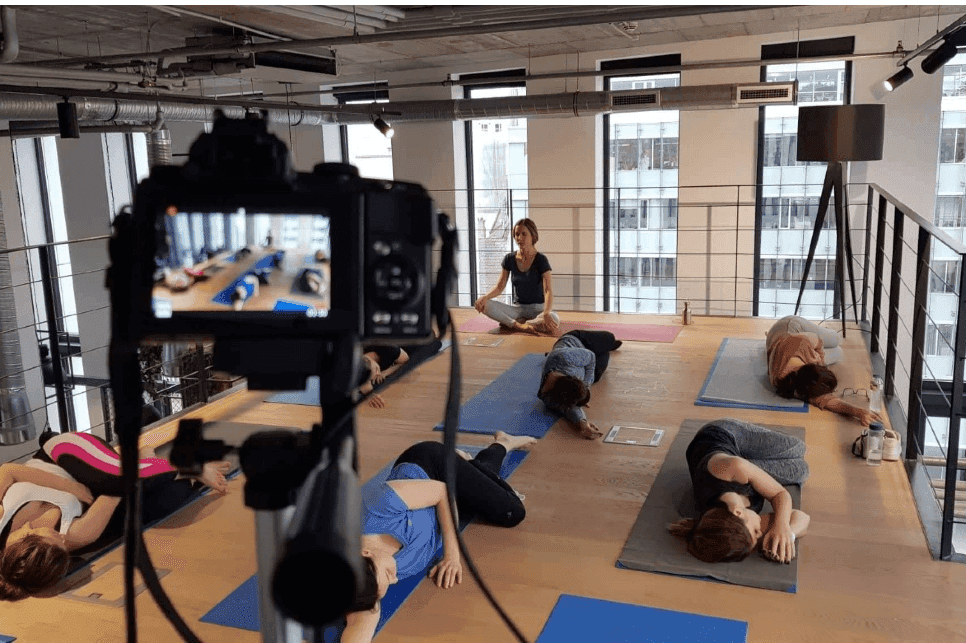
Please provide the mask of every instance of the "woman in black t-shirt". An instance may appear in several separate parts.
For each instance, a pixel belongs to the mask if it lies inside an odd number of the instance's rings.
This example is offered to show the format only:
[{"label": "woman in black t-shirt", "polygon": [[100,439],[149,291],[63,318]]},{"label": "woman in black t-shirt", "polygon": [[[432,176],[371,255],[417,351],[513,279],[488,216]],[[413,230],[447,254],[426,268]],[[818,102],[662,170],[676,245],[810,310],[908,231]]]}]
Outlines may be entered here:
[{"label": "woman in black t-shirt", "polygon": [[[475,302],[475,310],[497,321],[504,327],[534,334],[545,334],[555,336],[560,334],[559,317],[553,310],[552,273],[550,264],[546,256],[536,251],[535,244],[539,237],[535,223],[530,218],[523,218],[513,226],[513,236],[519,248],[517,252],[507,254],[503,259],[500,279],[494,288]],[[507,304],[494,299],[503,293],[508,280],[512,280],[513,304]]]},{"label": "woman in black t-shirt", "polygon": [[[756,425],[731,419],[721,419],[709,423],[700,429],[687,448],[686,455],[691,476],[698,518],[681,520],[667,527],[673,535],[686,541],[688,552],[705,562],[727,562],[743,560],[761,541],[762,555],[775,562],[789,563],[795,556],[795,539],[805,533],[809,523],[809,515],[792,508],[791,496],[782,484],[801,484],[808,477],[809,469],[804,459],[805,445],[801,439]],[[766,498],[770,501],[775,513],[760,514]]]}]

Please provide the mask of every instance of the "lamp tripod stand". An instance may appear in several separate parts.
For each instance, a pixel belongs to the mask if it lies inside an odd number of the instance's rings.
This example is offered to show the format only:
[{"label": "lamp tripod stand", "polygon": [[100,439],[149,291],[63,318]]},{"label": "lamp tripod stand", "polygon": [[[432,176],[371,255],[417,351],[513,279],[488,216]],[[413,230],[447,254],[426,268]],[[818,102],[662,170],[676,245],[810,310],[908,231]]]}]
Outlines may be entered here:
[{"label": "lamp tripod stand", "polygon": [[828,163],[814,227],[794,313],[798,313],[830,201],[834,192],[834,214],[836,237],[835,270],[833,311],[841,314],[843,337],[846,331],[846,270],[848,271],[852,308],[857,325],[858,315],[847,199],[844,187],[844,161],[878,161],[882,158],[884,131],[884,104],[861,104],[857,105],[808,105],[798,109],[797,157],[798,161],[818,161]]},{"label": "lamp tripod stand", "polygon": [[846,307],[845,273],[847,267],[855,322],[858,323],[856,301],[857,301],[853,268],[853,254],[849,221],[846,215],[847,207],[843,178],[844,171],[843,164],[839,161],[829,161],[821,194],[814,228],[804,268],[795,309],[796,316],[799,310],[818,243],[824,224],[831,196],[834,192],[834,215],[836,238],[834,295],[835,301],[840,307],[843,337],[846,332]]}]

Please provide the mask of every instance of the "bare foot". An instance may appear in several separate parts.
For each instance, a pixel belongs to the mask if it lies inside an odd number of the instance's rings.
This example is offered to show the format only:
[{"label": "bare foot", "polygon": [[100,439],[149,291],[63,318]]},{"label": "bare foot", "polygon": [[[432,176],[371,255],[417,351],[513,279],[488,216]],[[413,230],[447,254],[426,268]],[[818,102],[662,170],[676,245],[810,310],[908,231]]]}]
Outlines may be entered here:
[{"label": "bare foot", "polygon": [[460,449],[455,449],[456,453],[465,460],[469,461],[473,458],[466,452]]},{"label": "bare foot", "polygon": [[214,490],[222,495],[226,494],[228,490],[228,483],[225,476],[232,469],[232,464],[228,461],[215,461],[205,463],[199,480]]},{"label": "bare foot", "polygon": [[521,449],[536,443],[536,438],[528,436],[516,436],[508,434],[502,431],[497,431],[494,435],[494,441],[503,445],[504,445],[508,452],[517,449]]}]

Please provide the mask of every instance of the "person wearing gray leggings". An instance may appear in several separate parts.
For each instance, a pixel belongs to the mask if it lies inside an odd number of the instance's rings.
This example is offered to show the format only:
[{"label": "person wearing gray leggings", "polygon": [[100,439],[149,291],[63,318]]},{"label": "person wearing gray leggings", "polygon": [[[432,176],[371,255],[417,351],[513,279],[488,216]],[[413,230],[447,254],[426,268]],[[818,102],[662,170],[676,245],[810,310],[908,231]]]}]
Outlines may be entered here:
[{"label": "person wearing gray leggings", "polygon": [[[669,531],[686,542],[689,553],[706,562],[726,562],[742,560],[761,543],[762,554],[770,561],[789,563],[795,556],[795,540],[807,531],[810,516],[792,507],[791,496],[782,485],[803,483],[810,473],[804,458],[805,444],[799,438],[746,422],[727,418],[710,422],[699,430],[687,448],[686,454],[699,518],[685,519],[669,526]],[[766,497],[775,512],[761,514]]]}]

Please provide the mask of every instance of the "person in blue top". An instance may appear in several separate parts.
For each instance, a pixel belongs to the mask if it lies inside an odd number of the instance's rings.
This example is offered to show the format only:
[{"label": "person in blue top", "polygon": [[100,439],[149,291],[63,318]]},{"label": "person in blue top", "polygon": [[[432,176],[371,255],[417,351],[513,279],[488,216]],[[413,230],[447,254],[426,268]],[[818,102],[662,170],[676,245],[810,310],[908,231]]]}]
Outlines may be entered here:
[{"label": "person in blue top", "polygon": [[[357,599],[352,609],[346,616],[347,624],[341,640],[345,643],[371,640],[380,616],[379,602],[392,584],[403,578],[428,572],[439,587],[450,588],[462,581],[462,568],[454,524],[450,511],[444,479],[444,446],[438,442],[421,442],[404,451],[395,462],[386,483],[366,486],[362,500],[362,552],[369,578],[365,586],[378,588],[375,594]],[[457,461],[456,484],[456,510],[464,517],[477,517],[498,526],[513,527],[525,518],[524,498],[498,475],[503,461],[509,451],[534,444],[535,438],[496,432],[493,443],[473,458],[461,451]],[[437,561],[436,555],[442,545],[443,557]]]},{"label": "person in blue top", "polygon": [[609,362],[609,352],[620,347],[623,343],[608,331],[574,330],[565,334],[557,340],[549,353],[543,367],[538,396],[548,408],[560,413],[569,420],[584,438],[595,439],[603,435],[599,428],[587,419],[582,407],[587,406],[590,400],[590,386],[600,380]]},{"label": "person in blue top", "polygon": [[[500,323],[503,327],[533,334],[559,335],[560,318],[553,310],[552,271],[547,257],[536,250],[535,245],[539,237],[536,225],[530,218],[523,218],[513,225],[513,236],[519,248],[517,252],[508,253],[503,259],[500,279],[494,288],[486,294],[478,298],[474,305],[477,311]],[[508,279],[512,282],[513,304],[507,304],[494,299],[503,293]]]},{"label": "person in blue top", "polygon": [[[707,563],[741,561],[761,543],[762,555],[774,562],[789,563],[795,556],[795,540],[806,532],[810,519],[808,515],[792,507],[792,499],[783,484],[802,484],[810,473],[804,458],[805,444],[799,438],[735,419],[720,419],[708,423],[699,430],[687,448],[686,455],[693,488],[697,519],[687,518],[667,526],[671,534],[687,543],[687,552]],[[766,497],[772,505],[773,513],[761,514]]]}]

